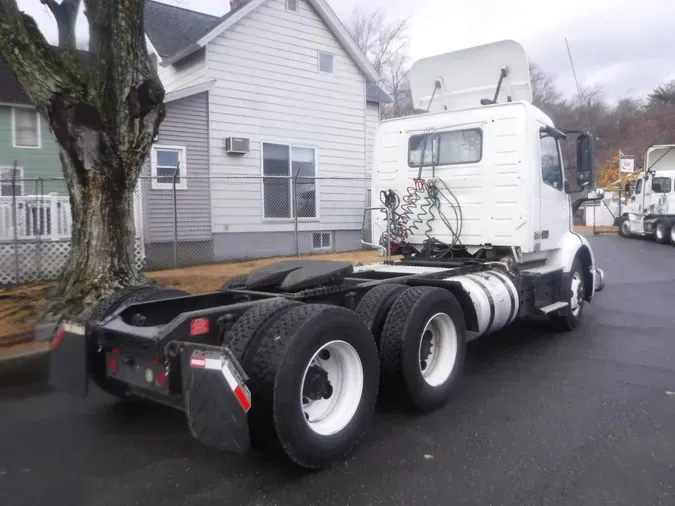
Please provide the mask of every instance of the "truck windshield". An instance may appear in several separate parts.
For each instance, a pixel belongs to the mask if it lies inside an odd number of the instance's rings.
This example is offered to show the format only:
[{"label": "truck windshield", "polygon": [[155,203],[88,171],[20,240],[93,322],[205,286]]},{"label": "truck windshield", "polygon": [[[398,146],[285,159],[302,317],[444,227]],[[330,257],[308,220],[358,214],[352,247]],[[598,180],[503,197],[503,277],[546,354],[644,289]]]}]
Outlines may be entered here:
[{"label": "truck windshield", "polygon": [[652,180],[652,192],[657,193],[670,193],[672,189],[672,179],[667,177],[654,177]]}]

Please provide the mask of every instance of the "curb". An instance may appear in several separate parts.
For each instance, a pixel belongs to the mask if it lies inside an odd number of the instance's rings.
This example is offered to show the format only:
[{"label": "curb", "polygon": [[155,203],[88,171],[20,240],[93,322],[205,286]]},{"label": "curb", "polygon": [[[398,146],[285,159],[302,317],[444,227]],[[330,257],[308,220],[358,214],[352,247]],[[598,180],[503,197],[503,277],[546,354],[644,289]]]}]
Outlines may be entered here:
[{"label": "curb", "polygon": [[49,324],[40,326],[28,331],[0,338],[0,388],[20,386],[26,384],[47,381],[50,349],[49,343],[53,336],[56,329],[56,324]]},{"label": "curb", "polygon": [[13,346],[0,348],[0,388],[20,386],[31,383],[46,382],[48,374],[49,357],[50,347],[47,342],[39,343],[34,342]]}]

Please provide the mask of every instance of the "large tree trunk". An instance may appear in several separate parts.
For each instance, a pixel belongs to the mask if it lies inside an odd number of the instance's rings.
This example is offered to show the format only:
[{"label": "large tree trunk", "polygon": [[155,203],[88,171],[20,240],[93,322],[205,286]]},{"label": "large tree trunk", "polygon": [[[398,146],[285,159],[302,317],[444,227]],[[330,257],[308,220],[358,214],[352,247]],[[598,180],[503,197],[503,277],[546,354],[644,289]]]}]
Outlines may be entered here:
[{"label": "large tree trunk", "polygon": [[53,317],[81,314],[104,296],[120,287],[144,281],[135,264],[133,219],[131,214],[134,189],[164,114],[164,90],[147,55],[143,22],[144,0],[83,0],[90,31],[90,53],[83,64],[74,49],[74,18],[81,0],[43,1],[58,18],[62,47],[58,51],[47,44],[30,17],[18,11],[15,0],[0,0],[0,54],[12,69],[42,115],[48,119],[51,129],[61,148],[61,161],[70,196],[73,224],[71,256],[47,312]]},{"label": "large tree trunk", "polygon": [[[82,184],[75,176],[68,179],[73,225],[71,254],[52,302],[47,309],[55,315],[64,313],[79,314],[109,293],[124,286],[142,283],[146,279],[137,270],[134,251],[135,231],[133,225],[133,189],[117,181],[112,181],[110,176],[123,171],[124,167],[106,166],[100,162],[87,169],[91,177]],[[71,171],[71,160],[62,155],[62,162],[67,172]]]}]

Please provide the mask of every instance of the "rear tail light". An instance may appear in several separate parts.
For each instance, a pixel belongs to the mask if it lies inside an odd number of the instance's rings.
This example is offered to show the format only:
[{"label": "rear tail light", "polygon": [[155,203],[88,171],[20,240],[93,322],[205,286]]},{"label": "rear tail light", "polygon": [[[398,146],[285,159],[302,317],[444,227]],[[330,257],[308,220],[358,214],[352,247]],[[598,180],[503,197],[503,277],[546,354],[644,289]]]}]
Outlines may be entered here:
[{"label": "rear tail light", "polygon": [[117,359],[113,357],[109,357],[107,362],[108,366],[108,370],[111,374],[115,374],[117,370]]},{"label": "rear tail light", "polygon": [[166,382],[166,376],[164,371],[158,371],[155,378],[157,386],[162,387],[162,388],[165,386]]},{"label": "rear tail light", "polygon": [[59,346],[64,336],[65,330],[65,329],[62,325],[58,330],[56,335],[52,343],[51,349],[54,350]]}]

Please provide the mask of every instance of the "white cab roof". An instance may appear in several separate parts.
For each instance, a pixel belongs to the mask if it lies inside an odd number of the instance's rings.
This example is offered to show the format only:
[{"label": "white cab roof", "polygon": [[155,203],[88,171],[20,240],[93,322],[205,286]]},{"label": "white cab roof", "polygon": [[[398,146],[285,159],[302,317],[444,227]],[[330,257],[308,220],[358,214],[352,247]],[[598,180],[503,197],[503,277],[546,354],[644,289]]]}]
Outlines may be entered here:
[{"label": "white cab roof", "polygon": [[[414,108],[436,112],[476,107],[481,107],[481,99],[494,99],[502,68],[506,68],[507,74],[502,83],[497,102],[518,101],[532,102],[532,95],[529,66],[524,49],[517,41],[505,40],[417,60],[410,70],[410,77]],[[437,83],[441,84],[435,91]]]}]

